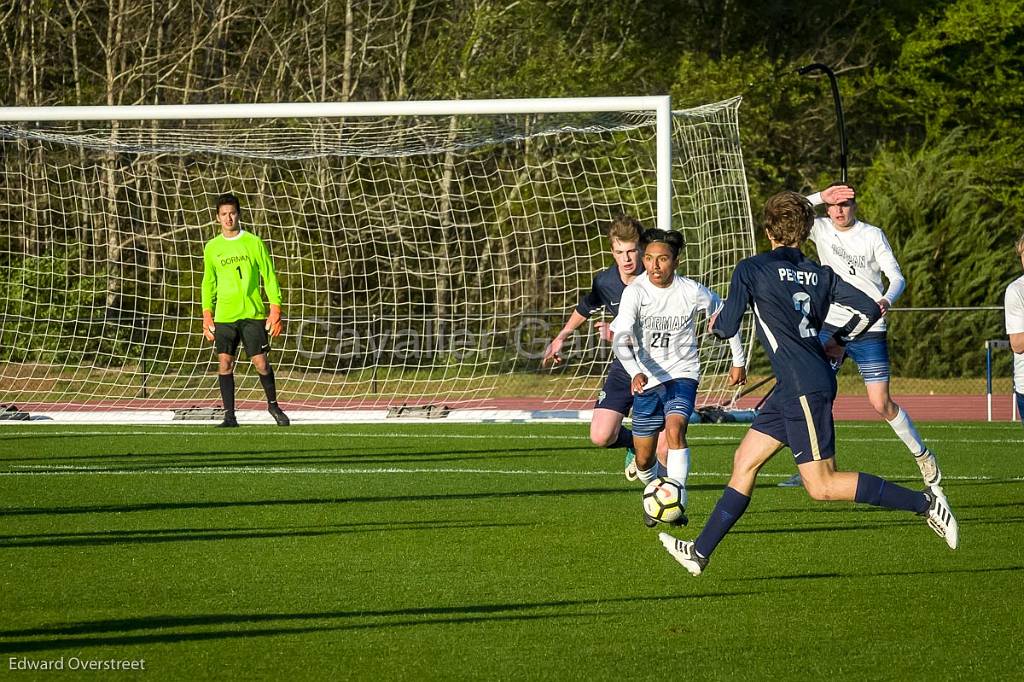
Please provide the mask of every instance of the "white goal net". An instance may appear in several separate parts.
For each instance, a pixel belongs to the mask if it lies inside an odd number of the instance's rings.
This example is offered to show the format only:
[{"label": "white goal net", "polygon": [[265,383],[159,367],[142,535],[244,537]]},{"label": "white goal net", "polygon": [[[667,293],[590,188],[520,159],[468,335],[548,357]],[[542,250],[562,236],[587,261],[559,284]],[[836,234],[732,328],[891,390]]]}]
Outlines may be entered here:
[{"label": "white goal net", "polygon": [[[612,263],[603,230],[615,213],[631,213],[652,228],[656,223],[657,162],[654,112],[210,120],[21,123],[1,122],[0,243],[0,402],[30,409],[63,410],[213,406],[219,404],[214,350],[199,331],[203,244],[219,233],[214,206],[217,195],[230,191],[242,199],[242,225],[268,244],[283,293],[285,330],[271,351],[281,403],[287,407],[328,408],[439,404],[458,407],[590,408],[610,359],[609,347],[582,327],[568,350],[565,367],[542,371],[539,356],[591,283],[593,274]],[[681,272],[726,295],[733,265],[754,248],[737,121],[738,98],[672,114],[671,226],[684,232],[688,243]],[[707,339],[701,351],[705,372],[699,403],[718,403],[732,395],[723,383],[729,364],[728,345]],[[262,404],[263,391],[243,355],[236,371],[239,408]]]}]

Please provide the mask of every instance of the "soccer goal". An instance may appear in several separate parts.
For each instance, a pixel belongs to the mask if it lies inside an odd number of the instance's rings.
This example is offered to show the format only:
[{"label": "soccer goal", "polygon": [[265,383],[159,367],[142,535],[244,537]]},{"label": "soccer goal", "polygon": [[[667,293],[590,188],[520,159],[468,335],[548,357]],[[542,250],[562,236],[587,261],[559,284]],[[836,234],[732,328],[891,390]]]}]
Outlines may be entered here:
[{"label": "soccer goal", "polygon": [[[0,403],[40,411],[167,409],[217,405],[216,357],[199,328],[203,244],[218,233],[213,202],[227,190],[242,198],[242,226],[267,242],[283,290],[285,331],[271,350],[281,402],[290,408],[322,410],[425,405],[536,410],[589,410],[604,375],[610,349],[581,328],[562,368],[542,371],[539,357],[597,271],[611,263],[603,228],[617,212],[632,213],[647,225],[679,229],[688,237],[683,272],[726,295],[732,268],[754,245],[738,128],[739,98],[674,112],[667,97],[369,103],[0,108],[0,141],[4,158],[0,213]],[[709,339],[702,347],[701,404],[724,402],[733,394],[724,381],[730,361],[727,346]],[[263,393],[243,354],[237,370],[239,408],[259,406]]]}]

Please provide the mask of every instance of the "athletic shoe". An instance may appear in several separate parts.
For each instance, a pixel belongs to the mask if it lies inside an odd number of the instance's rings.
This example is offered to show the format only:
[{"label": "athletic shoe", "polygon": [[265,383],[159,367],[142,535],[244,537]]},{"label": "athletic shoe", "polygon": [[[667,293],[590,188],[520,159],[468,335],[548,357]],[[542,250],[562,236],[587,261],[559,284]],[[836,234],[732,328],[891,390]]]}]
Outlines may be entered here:
[{"label": "athletic shoe", "polygon": [[920,455],[915,455],[915,460],[921,472],[925,485],[931,487],[938,486],[941,481],[941,471],[937,463],[935,456],[926,448]]},{"label": "athletic shoe", "polygon": [[638,479],[638,475],[635,460],[635,451],[631,448],[627,448],[624,463],[624,470],[625,476],[628,481],[634,481]]},{"label": "athletic shoe", "polygon": [[928,524],[940,537],[944,538],[949,548],[955,550],[958,546],[958,524],[952,512],[947,499],[941,487],[937,486],[932,486],[923,491],[929,501],[929,508],[919,515],[925,516]]},{"label": "athletic shoe", "polygon": [[665,532],[659,534],[659,538],[670,555],[690,573],[695,576],[700,575],[709,563],[709,559],[701,556],[696,552],[693,542],[680,540]]},{"label": "athletic shoe", "polygon": [[234,414],[232,413],[228,413],[222,422],[215,427],[218,428],[230,428],[239,427],[239,423],[238,423]]},{"label": "athletic shoe", "polygon": [[276,403],[268,406],[268,411],[274,418],[278,426],[290,426],[290,420],[286,415]]},{"label": "athletic shoe", "polygon": [[786,488],[791,487],[802,487],[802,481],[801,476],[798,472],[789,478],[777,484],[777,487],[782,487]]}]

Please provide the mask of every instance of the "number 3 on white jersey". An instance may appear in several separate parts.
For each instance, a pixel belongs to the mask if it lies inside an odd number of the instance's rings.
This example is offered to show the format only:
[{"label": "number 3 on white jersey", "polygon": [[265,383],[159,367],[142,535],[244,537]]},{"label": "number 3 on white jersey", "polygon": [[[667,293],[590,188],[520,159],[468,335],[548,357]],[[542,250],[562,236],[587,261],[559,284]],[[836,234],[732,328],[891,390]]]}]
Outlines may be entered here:
[{"label": "number 3 on white jersey", "polygon": [[799,326],[801,338],[814,337],[818,336],[818,331],[810,326],[810,321],[808,317],[811,311],[810,301],[810,297],[807,293],[801,292],[793,294],[792,298],[795,310],[799,311],[802,316]]}]

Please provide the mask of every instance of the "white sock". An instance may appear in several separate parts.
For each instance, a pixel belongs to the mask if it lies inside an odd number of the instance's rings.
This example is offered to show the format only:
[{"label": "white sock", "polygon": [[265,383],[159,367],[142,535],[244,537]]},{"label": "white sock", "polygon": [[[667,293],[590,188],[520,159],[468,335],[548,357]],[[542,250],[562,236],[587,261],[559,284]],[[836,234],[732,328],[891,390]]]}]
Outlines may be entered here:
[{"label": "white sock", "polygon": [[645,470],[637,469],[637,473],[638,479],[647,485],[658,477],[658,469],[659,467],[656,459],[654,463],[649,469]]},{"label": "white sock", "polygon": [[690,467],[690,450],[688,447],[680,449],[669,449],[667,455],[667,474],[668,478],[674,479],[684,487],[686,486]]},{"label": "white sock", "polygon": [[888,422],[898,437],[903,441],[914,456],[917,456],[923,453],[926,447],[916,430],[912,421],[904,410],[900,407],[896,416],[892,420]]}]

